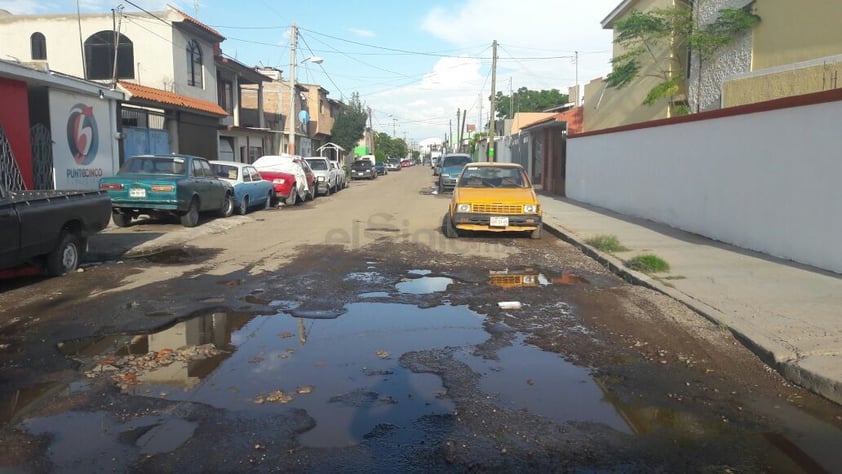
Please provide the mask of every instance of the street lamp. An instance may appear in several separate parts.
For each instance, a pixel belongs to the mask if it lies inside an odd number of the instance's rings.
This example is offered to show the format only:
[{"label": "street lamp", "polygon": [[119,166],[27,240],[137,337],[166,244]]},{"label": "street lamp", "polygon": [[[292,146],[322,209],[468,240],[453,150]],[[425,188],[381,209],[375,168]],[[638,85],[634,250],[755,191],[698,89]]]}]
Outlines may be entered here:
[{"label": "street lamp", "polygon": [[295,155],[295,128],[297,120],[295,103],[296,101],[296,86],[295,69],[297,64],[302,64],[306,62],[311,62],[315,64],[322,64],[323,58],[315,56],[311,56],[297,63],[296,58],[296,52],[298,32],[297,27],[294,22],[291,26],[290,57],[290,85],[288,126],[289,132],[289,154]]},{"label": "street lamp", "polygon": [[398,120],[398,119],[393,116],[393,114],[387,114],[390,119],[391,117],[393,127],[393,131],[392,136],[395,137],[396,137],[396,124]]}]

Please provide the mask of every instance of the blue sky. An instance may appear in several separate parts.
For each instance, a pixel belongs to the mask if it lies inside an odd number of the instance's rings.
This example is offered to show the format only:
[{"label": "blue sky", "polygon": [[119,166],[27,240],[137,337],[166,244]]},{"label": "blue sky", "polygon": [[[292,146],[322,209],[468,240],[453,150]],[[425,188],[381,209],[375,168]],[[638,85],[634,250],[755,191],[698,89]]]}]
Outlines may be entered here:
[{"label": "blue sky", "polygon": [[[152,11],[161,11],[168,2],[216,29],[228,39],[221,45],[224,53],[249,66],[261,65],[279,68],[287,75],[289,68],[289,27],[294,21],[300,30],[297,60],[313,55],[325,59],[321,65],[304,63],[296,68],[297,81],[318,84],[330,91],[330,98],[346,99],[355,91],[373,111],[374,128],[416,142],[431,137],[441,137],[450,132],[451,122],[455,134],[457,109],[467,110],[467,123],[487,122],[491,84],[492,41],[498,40],[497,90],[506,94],[523,86],[535,90],[556,88],[564,92],[578,81],[581,85],[610,71],[611,32],[601,28],[600,22],[621,0],[472,0],[408,1],[370,0],[352,1],[202,0],[133,0],[129,3],[116,0],[78,0],[82,12],[107,12],[121,4],[129,11],[138,11],[133,4]],[[0,0],[0,7],[14,14],[75,13],[77,0]],[[572,58],[579,51],[578,69]]]}]

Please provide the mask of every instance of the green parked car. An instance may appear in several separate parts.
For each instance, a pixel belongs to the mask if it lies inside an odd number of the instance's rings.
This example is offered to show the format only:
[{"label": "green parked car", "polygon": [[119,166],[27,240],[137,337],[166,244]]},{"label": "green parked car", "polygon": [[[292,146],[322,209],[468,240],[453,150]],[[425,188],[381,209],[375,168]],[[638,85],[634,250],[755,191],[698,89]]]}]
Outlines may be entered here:
[{"label": "green parked car", "polygon": [[172,154],[174,155],[142,155],[131,157],[123,164],[117,175],[100,179],[100,188],[108,192],[112,202],[112,219],[115,225],[122,227],[130,225],[131,221],[141,215],[154,215],[169,214],[179,217],[183,226],[192,227],[198,225],[200,212],[212,211],[223,217],[229,217],[233,212],[233,199],[234,191],[231,184],[216,177],[207,159],[193,156]]}]

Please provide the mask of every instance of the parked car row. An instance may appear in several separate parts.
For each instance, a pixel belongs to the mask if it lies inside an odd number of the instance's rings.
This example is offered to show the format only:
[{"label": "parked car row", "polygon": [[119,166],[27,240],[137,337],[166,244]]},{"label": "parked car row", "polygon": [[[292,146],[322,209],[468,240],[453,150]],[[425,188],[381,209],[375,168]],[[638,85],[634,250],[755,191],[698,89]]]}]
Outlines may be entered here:
[{"label": "parked car row", "polygon": [[100,179],[100,189],[106,191],[111,199],[111,217],[116,226],[125,227],[141,215],[157,216],[170,215],[177,217],[185,227],[192,227],[198,225],[200,213],[213,212],[222,217],[230,216],[235,210],[243,215],[255,208],[267,209],[282,200],[287,206],[314,199],[320,195],[328,195],[348,186],[345,173],[336,162],[322,157],[302,157],[290,155],[269,155],[261,157],[252,164],[223,161],[209,161],[201,157],[174,154],[170,155],[141,155],[128,158],[115,176]]}]

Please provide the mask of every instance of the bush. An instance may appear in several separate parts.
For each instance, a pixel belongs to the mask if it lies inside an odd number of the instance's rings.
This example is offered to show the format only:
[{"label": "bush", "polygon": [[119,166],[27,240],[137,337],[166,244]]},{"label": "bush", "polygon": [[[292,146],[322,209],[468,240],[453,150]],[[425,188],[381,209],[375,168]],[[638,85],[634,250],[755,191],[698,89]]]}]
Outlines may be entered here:
[{"label": "bush", "polygon": [[626,261],[625,264],[628,268],[648,274],[652,273],[665,272],[669,271],[670,267],[668,263],[656,255],[650,254],[642,254]]},{"label": "bush", "polygon": [[585,240],[585,243],[601,251],[610,253],[630,250],[622,245],[621,245],[617,237],[613,235],[599,235]]}]

